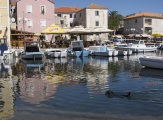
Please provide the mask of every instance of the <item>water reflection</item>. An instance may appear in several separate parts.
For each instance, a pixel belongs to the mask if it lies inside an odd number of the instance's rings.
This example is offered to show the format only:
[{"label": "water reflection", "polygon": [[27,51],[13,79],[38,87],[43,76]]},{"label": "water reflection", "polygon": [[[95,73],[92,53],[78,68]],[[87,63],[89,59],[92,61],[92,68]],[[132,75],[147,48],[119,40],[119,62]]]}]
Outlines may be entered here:
[{"label": "water reflection", "polygon": [[41,60],[37,60],[33,61],[29,60],[22,60],[22,64],[24,68],[24,72],[18,73],[19,79],[19,83],[21,98],[23,101],[28,102],[34,104],[38,104],[42,101],[49,99],[51,97],[53,97],[57,87],[58,86],[54,84],[50,84],[50,83],[46,77],[46,74],[44,77],[44,72],[41,70],[44,70],[44,62]]},{"label": "water reflection", "polygon": [[[153,111],[157,109],[158,105],[161,110],[162,100],[162,89],[163,91],[162,82],[162,76],[158,76],[162,74],[162,71],[157,70],[155,71],[144,68],[140,65],[138,60],[138,56],[143,54],[130,56],[112,57],[96,57],[74,58],[67,58],[47,59],[44,61],[34,61],[16,60],[18,61],[11,64],[1,64],[0,92],[0,110],[4,110],[4,107],[9,105],[8,110],[12,113],[8,116],[12,116],[15,114],[14,119],[19,118],[20,112],[23,117],[23,112],[25,112],[29,115],[31,115],[31,110],[35,111],[34,118],[38,118],[38,114],[46,113],[53,116],[60,112],[65,117],[69,116],[69,110],[72,114],[71,117],[79,113],[78,115],[83,115],[89,118],[86,113],[91,113],[94,117],[98,112],[99,116],[103,116],[104,111],[106,114],[106,119],[109,116],[108,113],[118,113],[121,115],[119,117],[124,114],[135,115],[148,114],[152,111],[155,114],[163,114],[162,111],[155,113]],[[112,90],[116,93],[124,93],[131,92],[131,99],[123,99],[116,97],[110,98],[106,97],[105,92],[107,90]],[[153,75],[154,73],[158,73],[158,75]],[[152,106],[153,109],[149,108]],[[12,110],[16,109],[16,111]]]},{"label": "water reflection", "polygon": [[14,90],[14,82],[17,82],[12,80],[15,78],[12,79],[12,71],[11,66],[12,62],[10,61],[6,61],[8,62],[1,60],[0,65],[1,63],[0,70],[0,119],[7,119],[11,118],[14,114],[13,105],[14,107],[14,101],[13,97],[14,93],[13,88]]},{"label": "water reflection", "polygon": [[145,67],[141,69],[140,72],[140,76],[149,77],[158,78],[163,79],[163,70],[160,69],[156,69],[148,68]]}]

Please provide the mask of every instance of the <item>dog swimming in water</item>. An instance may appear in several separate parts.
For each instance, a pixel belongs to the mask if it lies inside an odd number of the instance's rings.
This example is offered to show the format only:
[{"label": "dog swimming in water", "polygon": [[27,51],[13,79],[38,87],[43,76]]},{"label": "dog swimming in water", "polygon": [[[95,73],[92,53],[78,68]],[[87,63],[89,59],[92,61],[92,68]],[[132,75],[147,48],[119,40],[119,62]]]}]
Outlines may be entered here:
[{"label": "dog swimming in water", "polygon": [[116,93],[110,90],[108,90],[104,93],[108,96],[111,97],[117,97],[122,98],[123,97],[130,98],[131,96],[131,92],[129,92],[126,94],[122,94]]}]

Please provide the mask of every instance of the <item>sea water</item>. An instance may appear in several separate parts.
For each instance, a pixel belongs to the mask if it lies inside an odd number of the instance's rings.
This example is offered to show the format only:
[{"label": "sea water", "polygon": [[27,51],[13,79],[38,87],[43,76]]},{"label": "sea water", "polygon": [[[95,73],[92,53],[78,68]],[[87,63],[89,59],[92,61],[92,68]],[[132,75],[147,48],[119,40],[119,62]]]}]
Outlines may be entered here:
[{"label": "sea water", "polygon": [[[145,120],[145,119],[152,120],[163,120],[163,70],[142,67],[139,62],[139,57],[145,55],[162,56],[162,52],[155,53],[144,53],[134,54],[130,56],[112,57],[100,57],[68,58],[58,58],[46,59],[42,62],[38,61],[23,61],[19,59],[17,63],[6,65],[5,63],[1,63],[0,94],[0,119],[22,120],[38,120],[77,120],[104,120],[108,119],[127,120],[138,120],[136,119]],[[104,93],[108,90],[112,91],[117,95],[113,96],[109,96]],[[127,95],[130,91],[131,95],[128,97],[122,97],[123,95]]]}]

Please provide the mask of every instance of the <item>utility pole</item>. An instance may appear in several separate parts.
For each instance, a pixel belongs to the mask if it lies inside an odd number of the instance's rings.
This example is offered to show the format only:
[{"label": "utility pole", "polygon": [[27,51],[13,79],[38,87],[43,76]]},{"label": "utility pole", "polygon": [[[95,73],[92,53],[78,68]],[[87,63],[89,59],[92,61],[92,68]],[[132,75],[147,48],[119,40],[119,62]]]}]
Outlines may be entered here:
[{"label": "utility pole", "polygon": [[8,20],[7,31],[7,43],[9,50],[11,47],[11,43],[10,38],[11,30],[10,26],[11,28],[10,23],[10,0],[7,0],[7,7],[8,11],[7,9]]}]

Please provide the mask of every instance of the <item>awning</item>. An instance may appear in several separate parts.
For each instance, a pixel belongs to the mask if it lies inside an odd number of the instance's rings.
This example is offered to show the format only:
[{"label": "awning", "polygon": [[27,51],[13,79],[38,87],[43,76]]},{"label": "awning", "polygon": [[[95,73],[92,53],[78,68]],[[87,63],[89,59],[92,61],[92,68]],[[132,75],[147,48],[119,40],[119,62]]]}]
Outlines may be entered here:
[{"label": "awning", "polygon": [[69,34],[86,34],[90,33],[90,29],[86,28],[85,28],[82,26],[75,26],[75,27],[68,29],[67,32]]},{"label": "awning", "polygon": [[54,24],[51,25],[42,31],[41,33],[46,34],[62,34],[66,33],[66,31],[60,27]]},{"label": "awning", "polygon": [[156,37],[160,37],[163,36],[163,34],[157,33],[153,33],[152,36]]}]

